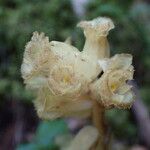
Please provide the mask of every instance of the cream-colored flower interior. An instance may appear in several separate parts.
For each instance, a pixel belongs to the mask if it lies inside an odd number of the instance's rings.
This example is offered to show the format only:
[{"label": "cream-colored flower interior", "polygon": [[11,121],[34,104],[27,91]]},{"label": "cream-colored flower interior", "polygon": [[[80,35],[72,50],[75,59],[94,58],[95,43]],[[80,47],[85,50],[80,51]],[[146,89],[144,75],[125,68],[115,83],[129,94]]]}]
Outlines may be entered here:
[{"label": "cream-colored flower interior", "polygon": [[109,59],[99,60],[99,64],[101,68],[102,68],[104,72],[100,79],[95,82],[91,87],[91,89],[98,100],[107,107],[115,106],[119,108],[125,108],[130,107],[133,101],[134,97],[134,95],[132,91],[132,86],[128,84],[128,81],[133,79],[133,74],[134,72],[132,64],[132,56],[128,54],[118,54]]}]

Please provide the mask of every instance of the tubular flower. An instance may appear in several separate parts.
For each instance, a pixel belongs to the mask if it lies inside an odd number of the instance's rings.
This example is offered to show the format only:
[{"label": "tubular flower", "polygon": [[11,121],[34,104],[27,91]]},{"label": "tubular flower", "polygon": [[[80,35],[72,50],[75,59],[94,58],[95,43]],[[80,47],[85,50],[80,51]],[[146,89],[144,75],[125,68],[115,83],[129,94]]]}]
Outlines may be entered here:
[{"label": "tubular flower", "polygon": [[110,53],[109,46],[109,44],[107,40],[107,36],[110,30],[114,28],[114,25],[111,19],[109,18],[103,17],[99,17],[90,21],[81,21],[78,25],[78,27],[80,27],[84,30],[84,34],[86,38],[85,45],[84,44],[83,54],[91,55],[89,56],[92,57],[92,58],[98,60],[96,59],[102,58],[109,57]]},{"label": "tubular flower", "polygon": [[100,79],[99,79],[94,83],[91,86],[92,96],[96,99],[102,104],[106,107],[109,107],[107,108],[114,106],[120,108],[126,108],[130,107],[133,101],[134,97],[134,95],[131,89],[133,87],[130,85],[128,85],[127,81],[133,79],[133,72],[134,72],[132,64],[131,66],[132,60],[132,56],[128,54],[118,54],[113,57],[109,59],[103,59],[99,60],[100,67],[102,68],[104,72]]}]

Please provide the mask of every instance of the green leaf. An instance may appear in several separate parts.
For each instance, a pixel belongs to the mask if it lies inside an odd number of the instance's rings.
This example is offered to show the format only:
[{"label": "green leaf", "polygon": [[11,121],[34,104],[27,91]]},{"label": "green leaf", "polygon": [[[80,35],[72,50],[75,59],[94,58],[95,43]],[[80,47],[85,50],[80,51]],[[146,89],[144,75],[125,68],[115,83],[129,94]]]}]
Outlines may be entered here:
[{"label": "green leaf", "polygon": [[39,150],[39,148],[37,144],[32,143],[30,144],[23,144],[19,146],[18,146],[16,150]]},{"label": "green leaf", "polygon": [[29,144],[23,144],[19,146],[18,146],[16,150],[58,150],[58,147],[56,145],[52,144],[50,144],[44,147],[39,144],[35,143],[31,143]]},{"label": "green leaf", "polygon": [[41,145],[45,146],[48,145],[48,144],[53,142],[54,137],[56,137],[58,135],[68,132],[67,124],[63,121],[65,120],[57,120],[53,121],[45,121],[41,122],[37,130],[36,137],[35,141]]},{"label": "green leaf", "polygon": [[23,144],[19,146],[18,146],[17,150],[58,150],[58,146],[54,143],[54,138],[59,135],[61,134],[65,134],[68,133],[69,129],[68,131],[67,125],[64,120],[60,119],[53,121],[42,121],[39,125],[35,135],[35,139],[31,143],[27,144]]}]

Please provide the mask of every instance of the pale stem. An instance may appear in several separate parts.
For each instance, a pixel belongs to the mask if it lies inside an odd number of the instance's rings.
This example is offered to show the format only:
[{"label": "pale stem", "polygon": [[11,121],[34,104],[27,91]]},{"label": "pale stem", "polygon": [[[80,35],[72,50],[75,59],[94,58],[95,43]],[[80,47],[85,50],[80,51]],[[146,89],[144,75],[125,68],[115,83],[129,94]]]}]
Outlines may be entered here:
[{"label": "pale stem", "polygon": [[108,143],[106,143],[107,127],[106,123],[105,122],[105,111],[104,107],[99,104],[96,100],[93,100],[93,107],[92,118],[93,124],[98,130],[100,135],[98,140],[96,144],[92,147],[92,150],[108,150]]}]

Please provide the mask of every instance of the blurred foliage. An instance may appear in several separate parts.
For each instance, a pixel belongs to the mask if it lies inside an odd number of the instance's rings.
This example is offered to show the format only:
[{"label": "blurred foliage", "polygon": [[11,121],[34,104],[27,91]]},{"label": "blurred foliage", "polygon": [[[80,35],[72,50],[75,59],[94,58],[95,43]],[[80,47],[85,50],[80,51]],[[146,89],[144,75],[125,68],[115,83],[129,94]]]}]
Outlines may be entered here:
[{"label": "blurred foliage", "polygon": [[68,131],[67,124],[62,120],[57,120],[53,121],[44,121],[40,123],[37,130],[35,134],[34,140],[31,143],[27,144],[23,144],[19,146],[18,146],[17,150],[58,150],[59,148],[54,142],[54,138],[59,135],[68,133],[69,129]]},{"label": "blurred foliage", "polygon": [[149,95],[150,91],[150,86],[144,86],[144,87],[140,89],[140,92],[141,96],[145,103],[148,108],[150,114],[150,93]]},{"label": "blurred foliage", "polygon": [[131,121],[132,119],[130,115],[129,111],[125,110],[124,111],[119,109],[113,109],[108,111],[107,110],[106,116],[108,120],[108,121],[111,126],[112,131],[117,138],[126,141],[124,140],[129,141],[131,142],[129,143],[136,143],[138,139],[137,134],[137,128],[135,124]]},{"label": "blurred foliage", "polygon": [[[150,35],[150,5],[141,1],[142,2],[138,2],[133,0],[122,1],[124,0],[92,0],[87,6],[87,10],[86,19],[91,19],[100,16],[109,16],[114,22],[117,27],[110,32],[109,39],[112,56],[116,53],[129,53],[133,54],[135,70],[135,78],[139,85],[141,90],[140,90],[142,98],[150,111],[150,100],[149,102],[150,97],[149,93],[150,89],[150,79],[149,81],[150,73]],[[137,132],[137,128],[129,111],[125,110],[120,110],[114,109],[109,111],[108,111],[106,115],[113,132],[115,136],[119,139],[125,140],[133,143],[137,143],[138,139]]]},{"label": "blurred foliage", "polygon": [[[1,100],[15,99],[19,100],[23,100],[31,105],[31,100],[33,99],[33,95],[28,91],[24,87],[20,72],[20,68],[22,60],[25,44],[30,40],[31,36],[34,31],[44,32],[48,36],[50,37],[50,40],[60,40],[64,41],[66,37],[70,36],[74,27],[76,24],[76,16],[74,15],[70,0],[26,0],[1,0],[0,3],[0,92]],[[17,150],[54,150],[58,149],[58,145],[54,144],[54,139],[57,135],[62,134],[68,132],[66,123],[62,120],[51,121],[42,121],[39,125],[34,138],[29,144],[23,144],[18,146]]]},{"label": "blurred foliage", "polygon": [[29,94],[24,90],[21,79],[20,68],[24,50],[25,44],[29,41],[32,34],[35,31],[43,32],[50,37],[50,40],[65,40],[65,38],[69,36],[73,29],[76,23],[76,17],[73,12],[71,4],[69,0],[60,0],[62,1],[56,0],[32,0],[28,1],[22,0],[2,0],[0,3],[0,58],[1,62],[0,69],[1,74],[0,75],[0,94],[8,98],[8,94],[18,99],[25,99],[23,100],[31,99],[31,97],[28,98]]},{"label": "blurred foliage", "polygon": [[139,84],[143,85],[149,85],[150,83],[149,77],[150,73],[149,71],[147,71],[150,66],[150,58],[149,60],[150,52],[150,5],[147,4],[143,2],[139,2],[131,0],[124,1],[122,0],[93,0],[95,1],[91,1],[87,7],[87,15],[86,15],[88,19],[94,18],[98,16],[110,16],[116,25],[116,29],[112,30],[110,36],[109,36],[111,48],[111,54],[126,52],[132,53],[134,57],[135,72],[136,76],[135,77]]},{"label": "blurred foliage", "polygon": [[[0,0],[0,92],[1,100],[10,99],[10,98],[22,100],[29,103],[33,99],[33,95],[25,90],[21,77],[20,70],[21,63],[26,42],[30,40],[33,31],[45,32],[50,38],[50,40],[59,40],[64,41],[66,37],[72,35],[74,44],[81,50],[84,42],[83,34],[80,29],[74,29],[78,20],[73,11],[70,0],[5,0]],[[85,18],[86,19],[92,19],[99,16],[110,16],[116,25],[116,28],[110,32],[109,39],[112,54],[126,52],[132,53],[134,57],[135,75],[136,80],[140,86],[141,95],[150,110],[150,103],[149,101],[150,97],[149,93],[150,89],[150,79],[149,81],[150,73],[150,21],[150,5],[147,4],[141,1],[129,0],[92,0],[86,7],[87,12]],[[68,132],[66,125],[62,120],[57,120],[53,122],[45,121],[40,123],[33,140],[30,144],[24,144],[19,146],[17,150],[32,150],[59,149],[54,143],[54,136]],[[127,140],[131,142],[136,142],[137,138],[137,128],[130,115],[129,111],[115,110],[110,110],[106,115],[116,137]]]}]

